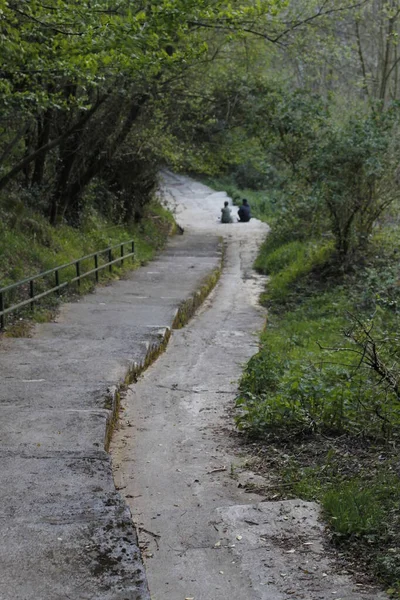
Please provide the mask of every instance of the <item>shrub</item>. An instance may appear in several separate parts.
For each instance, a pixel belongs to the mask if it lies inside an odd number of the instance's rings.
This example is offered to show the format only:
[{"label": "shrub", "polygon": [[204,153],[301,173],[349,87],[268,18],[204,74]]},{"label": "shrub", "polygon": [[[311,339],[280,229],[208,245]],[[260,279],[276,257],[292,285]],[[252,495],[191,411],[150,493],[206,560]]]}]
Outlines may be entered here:
[{"label": "shrub", "polygon": [[331,220],[331,226],[340,260],[347,260],[350,253],[355,250],[365,248],[369,240],[375,223],[382,213],[388,208],[398,195],[398,159],[400,150],[397,142],[392,120],[394,115],[389,114],[379,118],[374,115],[363,118],[352,118],[340,128],[332,127],[327,131],[310,158],[310,172]]},{"label": "shrub", "polygon": [[274,187],[278,184],[279,178],[276,170],[270,165],[264,165],[264,169],[262,170],[249,161],[248,161],[239,165],[233,169],[232,176],[235,183],[241,190],[247,189],[254,190],[262,190],[267,189],[273,186]]},{"label": "shrub", "polygon": [[260,272],[273,276],[268,284],[265,298],[269,300],[284,303],[289,297],[289,292],[295,282],[327,263],[332,254],[332,244],[328,242],[323,244],[322,243],[293,241],[281,245],[269,252],[269,246],[274,247],[274,239],[268,240],[261,249],[254,266]]}]

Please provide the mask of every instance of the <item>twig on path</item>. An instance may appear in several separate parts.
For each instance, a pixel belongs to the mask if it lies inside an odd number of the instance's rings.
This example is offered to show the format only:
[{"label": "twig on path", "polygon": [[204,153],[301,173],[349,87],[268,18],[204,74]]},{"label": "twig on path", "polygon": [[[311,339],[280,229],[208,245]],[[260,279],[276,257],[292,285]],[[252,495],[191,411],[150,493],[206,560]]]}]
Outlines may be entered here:
[{"label": "twig on path", "polygon": [[146,533],[154,538],[157,548],[157,550],[159,550],[159,546],[158,539],[162,538],[161,537],[161,535],[155,533],[143,527],[139,526],[138,527],[139,531]]},{"label": "twig on path", "polygon": [[180,388],[176,385],[178,384],[174,384],[170,386],[159,384],[158,383],[155,387],[167,389],[173,391],[183,392],[188,393],[194,393],[198,394],[201,393],[209,391],[207,390],[199,390]]},{"label": "twig on path", "polygon": [[213,473],[227,471],[227,467],[225,466],[221,466],[223,467],[220,467],[213,469],[206,474],[211,474]]}]

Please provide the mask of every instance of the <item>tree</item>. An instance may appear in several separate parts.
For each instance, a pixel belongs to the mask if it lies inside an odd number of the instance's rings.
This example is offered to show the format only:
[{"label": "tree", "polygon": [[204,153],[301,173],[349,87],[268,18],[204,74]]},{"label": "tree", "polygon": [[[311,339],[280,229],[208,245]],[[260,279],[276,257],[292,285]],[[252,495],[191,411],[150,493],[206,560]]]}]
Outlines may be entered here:
[{"label": "tree", "polygon": [[[264,46],[281,46],[293,31],[300,31],[307,25],[347,9],[348,5],[340,0],[328,0],[321,6],[313,2],[305,12],[289,12],[285,0],[262,0],[256,4],[235,2],[230,5],[209,0],[166,0],[117,3],[111,0],[82,1],[38,0],[0,0],[0,32],[5,40],[2,67],[0,71],[0,104],[3,116],[0,122],[0,190],[10,185],[38,191],[52,224],[65,217],[74,223],[78,220],[82,195],[89,184],[105,170],[118,154],[139,122],[146,106],[152,106],[153,112],[146,111],[146,118],[159,120],[164,99],[179,90],[179,82],[198,79],[204,82],[206,65],[223,54],[227,73],[245,62],[247,70],[257,64],[257,56],[274,54]],[[221,136],[212,124],[214,118],[206,115],[200,101],[195,105],[192,97],[190,110],[195,110],[198,120],[208,122],[197,127],[196,143],[200,138],[200,128],[209,136]],[[199,158],[206,148],[202,142],[196,152]],[[190,124],[188,119],[184,136],[188,135]],[[239,63],[235,51],[240,48]],[[262,69],[262,61],[258,60],[258,69]],[[201,84],[194,87],[196,95]]]},{"label": "tree", "polygon": [[[329,213],[335,238],[337,251],[341,261],[345,261],[352,251],[365,248],[377,220],[396,198],[398,193],[398,163],[400,147],[395,140],[395,132],[397,128],[398,115],[397,110],[392,114],[387,114],[382,117],[353,118],[341,127],[334,127],[326,133],[311,159],[311,169],[313,173],[313,180]],[[392,124],[395,117],[396,125]]]}]

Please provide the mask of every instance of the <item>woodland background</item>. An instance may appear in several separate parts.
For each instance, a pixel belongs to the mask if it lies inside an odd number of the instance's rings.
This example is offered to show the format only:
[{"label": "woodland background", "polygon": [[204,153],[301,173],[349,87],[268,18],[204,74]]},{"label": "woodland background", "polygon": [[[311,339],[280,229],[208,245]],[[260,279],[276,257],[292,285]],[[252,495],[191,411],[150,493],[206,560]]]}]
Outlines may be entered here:
[{"label": "woodland background", "polygon": [[248,196],[255,216],[269,222],[272,228],[255,265],[270,277],[263,300],[269,309],[268,326],[261,339],[261,349],[245,368],[237,404],[237,424],[246,439],[257,440],[253,466],[271,477],[270,497],[300,497],[321,501],[335,543],[346,558],[346,569],[358,569],[362,562],[397,597],[400,589],[400,460],[398,448],[400,428],[399,249],[400,135],[400,3],[396,0],[260,0],[253,2],[206,0],[0,0],[0,278],[2,286],[133,235],[139,239],[139,255],[146,260],[164,239],[168,218],[154,200],[160,170],[165,167],[193,175],[215,188],[227,190],[235,201]]}]

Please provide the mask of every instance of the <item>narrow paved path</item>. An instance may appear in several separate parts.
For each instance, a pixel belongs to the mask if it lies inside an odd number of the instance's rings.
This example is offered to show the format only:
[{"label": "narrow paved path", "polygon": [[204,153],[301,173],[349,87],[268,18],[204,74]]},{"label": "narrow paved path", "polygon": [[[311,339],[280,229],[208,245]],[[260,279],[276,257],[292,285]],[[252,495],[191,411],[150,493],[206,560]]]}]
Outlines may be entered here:
[{"label": "narrow paved path", "polygon": [[116,490],[112,476],[110,455],[105,449],[107,427],[111,420],[116,398],[115,386],[121,385],[132,370],[147,362],[149,355],[165,341],[179,305],[190,298],[220,264],[221,258],[217,235],[175,236],[157,259],[110,285],[101,286],[78,302],[63,305],[55,322],[38,325],[30,339],[1,338],[0,346],[0,600],[147,600],[149,596],[137,543],[128,508]]},{"label": "narrow paved path", "polygon": [[243,468],[233,445],[231,409],[243,363],[257,351],[257,332],[263,327],[265,315],[256,302],[262,284],[251,268],[258,247],[267,231],[266,226],[254,220],[249,224],[219,225],[216,218],[224,197],[187,178],[167,175],[165,179],[166,194],[175,205],[178,220],[188,233],[223,234],[226,244],[225,267],[219,284],[197,315],[185,329],[174,332],[168,350],[129,390],[124,400],[123,418],[112,445],[115,481],[129,504],[140,535],[152,600],[286,600],[290,598],[309,600],[371,600],[385,597],[375,591],[363,589],[345,575],[340,575],[323,551],[322,526],[318,520],[318,509],[316,505],[299,501],[264,503],[259,495],[245,493],[235,477]]}]

